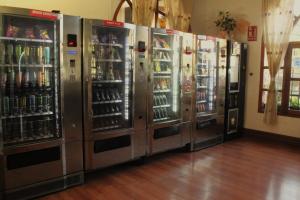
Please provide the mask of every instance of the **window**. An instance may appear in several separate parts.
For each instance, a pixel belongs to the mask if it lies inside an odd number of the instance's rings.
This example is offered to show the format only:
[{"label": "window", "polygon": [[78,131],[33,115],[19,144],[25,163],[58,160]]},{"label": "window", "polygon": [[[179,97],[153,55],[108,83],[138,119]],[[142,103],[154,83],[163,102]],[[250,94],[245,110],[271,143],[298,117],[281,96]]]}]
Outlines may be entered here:
[{"label": "window", "polygon": [[[278,113],[281,115],[285,115],[289,116],[300,117],[300,1],[296,1],[294,9],[295,13],[295,17],[294,26],[293,30],[290,36],[290,41],[288,49],[285,58],[284,62],[279,71],[276,78],[277,82],[276,86],[277,90],[278,106]],[[270,80],[268,65],[268,61],[264,45],[262,45],[262,50],[261,73],[260,93],[259,100],[259,112],[264,112],[265,105],[267,100],[268,91]]]}]

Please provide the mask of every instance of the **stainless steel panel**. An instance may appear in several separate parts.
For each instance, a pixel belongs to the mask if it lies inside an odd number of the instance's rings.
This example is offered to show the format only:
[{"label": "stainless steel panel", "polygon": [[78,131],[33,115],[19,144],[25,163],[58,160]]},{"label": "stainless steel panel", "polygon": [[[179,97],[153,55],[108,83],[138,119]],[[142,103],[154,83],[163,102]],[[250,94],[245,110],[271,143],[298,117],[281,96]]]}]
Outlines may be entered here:
[{"label": "stainless steel panel", "polygon": [[[149,43],[148,38],[149,40],[149,27],[137,26],[136,31],[136,42],[135,49],[136,53],[135,57],[134,80],[134,88],[135,86],[134,95],[134,127],[135,131],[145,130],[147,123],[147,96],[146,92],[148,91],[148,73],[151,68],[149,61]],[[145,43],[145,51],[140,51],[139,47],[139,43]]]},{"label": "stainless steel panel", "polygon": [[151,128],[149,130],[149,134],[151,145],[148,154],[152,155],[153,154],[159,153],[178,148],[183,147],[182,140],[182,130],[180,127],[180,134],[175,135],[167,137],[156,139],[154,139],[154,133],[155,129]]},{"label": "stainless steel panel", "polygon": [[132,134],[133,155],[133,159],[136,159],[142,157],[146,155],[147,139],[147,130],[145,129],[143,130],[135,131],[133,135]]},{"label": "stainless steel panel", "polygon": [[[81,86],[82,82],[81,71],[81,22],[80,17],[70,16],[64,15],[63,20],[62,43],[62,49],[63,55],[61,59],[63,60],[61,69],[62,71],[62,76],[63,84],[62,82],[63,104],[63,125],[64,137],[66,142],[82,140],[82,90]],[[72,34],[77,36],[77,47],[68,47],[67,40],[67,35]]]},{"label": "stainless steel panel", "polygon": [[86,151],[85,153],[87,158],[86,157],[85,170],[89,171],[106,167],[126,162],[132,160],[133,154],[132,146],[111,150],[99,153],[94,153],[94,141],[85,141]]},{"label": "stainless steel panel", "polygon": [[182,114],[183,122],[190,122],[192,121],[193,111],[192,105],[193,105],[192,101],[192,97],[194,92],[193,81],[194,83],[193,76],[193,71],[195,63],[195,43],[196,45],[195,37],[193,34],[187,33],[182,33],[182,40],[181,61],[181,68],[182,74],[181,72],[182,84]]},{"label": "stainless steel panel", "polygon": [[13,170],[6,171],[5,174],[5,189],[11,189],[32,184],[50,179],[55,178],[62,176],[63,173],[62,162],[60,159],[59,161],[55,161],[47,163],[17,169]]},{"label": "stainless steel panel", "polygon": [[64,157],[66,164],[66,174],[69,174],[81,171],[83,171],[83,141],[81,140],[77,141],[75,141],[66,143],[65,146],[65,159]]},{"label": "stainless steel panel", "polygon": [[183,122],[181,126],[182,128],[181,127],[182,131],[182,146],[184,146],[191,143],[192,141],[192,132],[193,124],[190,120],[190,122]]}]

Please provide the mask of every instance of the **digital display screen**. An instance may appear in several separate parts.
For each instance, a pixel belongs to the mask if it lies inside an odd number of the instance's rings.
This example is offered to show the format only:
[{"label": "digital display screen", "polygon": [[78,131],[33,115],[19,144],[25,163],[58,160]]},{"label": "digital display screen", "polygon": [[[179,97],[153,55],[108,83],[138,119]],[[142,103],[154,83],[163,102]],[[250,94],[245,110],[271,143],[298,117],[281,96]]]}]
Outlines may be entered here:
[{"label": "digital display screen", "polygon": [[77,47],[77,35],[73,34],[68,34],[67,37],[67,46],[70,47]]}]

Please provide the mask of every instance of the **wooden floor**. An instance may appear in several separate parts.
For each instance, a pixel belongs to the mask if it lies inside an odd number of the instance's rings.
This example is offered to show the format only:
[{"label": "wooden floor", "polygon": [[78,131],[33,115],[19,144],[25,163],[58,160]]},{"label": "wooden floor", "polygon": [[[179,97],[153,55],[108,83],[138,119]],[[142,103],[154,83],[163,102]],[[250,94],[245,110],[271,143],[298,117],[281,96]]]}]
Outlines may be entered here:
[{"label": "wooden floor", "polygon": [[174,152],[156,156],[146,161],[146,163],[140,166],[129,164],[120,166],[109,169],[103,170],[99,173],[91,175],[86,181],[84,185],[72,188],[65,191],[41,198],[44,200],[55,200],[60,199],[73,200],[88,200],[101,199],[125,200],[129,199],[146,200],[160,199],[165,200],[189,199],[194,200],[300,200],[300,147],[287,145],[275,142],[266,142],[261,140],[250,138],[243,138],[214,147],[192,153],[186,153]]}]

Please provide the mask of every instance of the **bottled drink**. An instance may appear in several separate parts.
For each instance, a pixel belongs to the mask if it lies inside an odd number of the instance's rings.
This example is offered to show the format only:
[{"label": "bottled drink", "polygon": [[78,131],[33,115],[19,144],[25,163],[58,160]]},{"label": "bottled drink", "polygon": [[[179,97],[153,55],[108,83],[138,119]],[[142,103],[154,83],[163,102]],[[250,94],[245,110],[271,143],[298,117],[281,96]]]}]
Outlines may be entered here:
[{"label": "bottled drink", "polygon": [[0,44],[0,64],[5,64],[5,56],[6,52],[5,49],[5,45],[2,41]]},{"label": "bottled drink", "polygon": [[37,64],[43,64],[43,60],[44,56],[43,53],[44,55],[43,48],[42,46],[38,46],[37,49],[37,51],[36,56],[37,54],[36,60]]},{"label": "bottled drink", "polygon": [[50,47],[44,47],[44,56],[45,64],[50,64]]},{"label": "bottled drink", "polygon": [[10,100],[8,96],[5,96],[3,99],[3,112],[4,116],[6,116],[10,115],[11,111],[10,110],[10,101],[9,103]]},{"label": "bottled drink", "polygon": [[41,94],[37,94],[36,97],[36,107],[38,112],[43,112],[43,102],[42,95]]},{"label": "bottled drink", "polygon": [[27,97],[24,93],[21,97],[20,102],[20,110],[22,113],[26,113],[28,107],[27,102]]},{"label": "bottled drink", "polygon": [[105,73],[103,69],[103,66],[99,64],[98,65],[96,69],[96,77],[97,75],[96,79],[99,80],[104,80],[105,78]]},{"label": "bottled drink", "polygon": [[1,89],[5,90],[6,89],[7,79],[7,74],[5,71],[1,73],[0,76],[0,85]]},{"label": "bottled drink", "polygon": [[107,80],[115,80],[114,73],[113,72],[113,68],[111,65],[108,70],[107,76]]},{"label": "bottled drink", "polygon": [[25,64],[30,64],[30,47],[26,45],[24,48],[24,60]]},{"label": "bottled drink", "polygon": [[50,85],[50,73],[48,69],[45,69],[44,74],[44,83],[45,87],[49,87]]},{"label": "bottled drink", "polygon": [[23,73],[22,82],[24,88],[28,88],[29,87],[30,77],[28,69],[24,72],[26,73]]},{"label": "bottled drink", "polygon": [[40,89],[41,88],[44,86],[44,72],[41,70],[40,70],[37,75],[37,85]]},{"label": "bottled drink", "polygon": [[22,71],[18,71],[16,74],[15,80],[16,82],[15,81],[16,85],[16,86],[19,90],[21,88],[22,80]]},{"label": "bottled drink", "polygon": [[34,113],[36,110],[36,96],[34,94],[30,94],[32,95],[29,95],[28,106],[28,112],[30,113]]},{"label": "bottled drink", "polygon": [[[13,99],[14,104],[12,105],[14,105],[13,110],[14,114],[16,115],[20,113],[22,108],[23,108],[23,104],[24,104],[22,96],[20,100],[18,96],[14,96]],[[25,103],[26,105],[26,101],[25,99]]]},{"label": "bottled drink", "polygon": [[8,44],[7,47],[7,64],[13,64],[13,60],[14,50],[13,44]]},{"label": "bottled drink", "polygon": [[49,106],[49,101],[50,97],[49,94],[45,94],[42,96],[43,106],[43,111],[45,112],[49,112],[50,111]]},{"label": "bottled drink", "polygon": [[29,59],[28,59],[30,64],[37,64],[37,48],[35,46],[31,46],[30,48],[29,55]]},{"label": "bottled drink", "polygon": [[106,99],[104,90],[101,90],[101,101],[106,101]]},{"label": "bottled drink", "polygon": [[157,98],[154,94],[154,106],[157,106]]},{"label": "bottled drink", "polygon": [[16,62],[17,64],[21,63],[21,59],[20,61],[22,52],[22,48],[21,44],[17,44],[15,47]]}]

